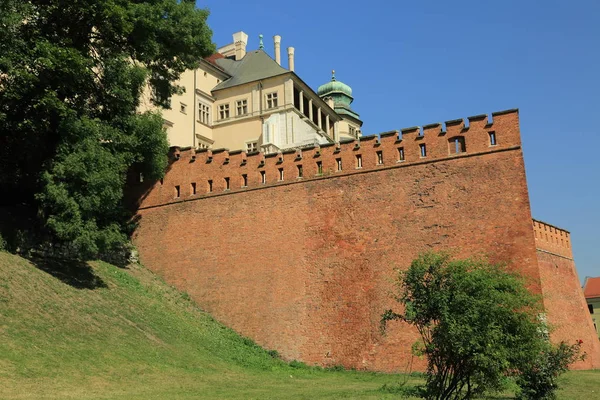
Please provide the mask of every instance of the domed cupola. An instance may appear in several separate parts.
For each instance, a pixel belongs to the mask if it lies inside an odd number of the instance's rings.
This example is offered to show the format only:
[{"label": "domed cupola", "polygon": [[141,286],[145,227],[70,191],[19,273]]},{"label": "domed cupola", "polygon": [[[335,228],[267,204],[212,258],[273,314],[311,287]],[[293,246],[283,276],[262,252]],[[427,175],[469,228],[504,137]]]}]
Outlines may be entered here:
[{"label": "domed cupola", "polygon": [[350,104],[353,102],[352,91],[351,87],[340,81],[337,81],[335,75],[335,71],[332,71],[332,76],[331,81],[319,86],[317,92],[318,96],[325,100],[330,97],[333,101],[334,109],[338,114],[345,114],[359,120],[359,115],[350,108]]},{"label": "domed cupola", "polygon": [[334,104],[342,104],[348,106],[352,103],[353,100],[351,87],[347,85],[340,81],[337,81],[335,77],[335,71],[332,71],[332,77],[331,81],[325,84],[321,85],[318,89],[317,93],[321,98],[330,97],[334,100]]}]

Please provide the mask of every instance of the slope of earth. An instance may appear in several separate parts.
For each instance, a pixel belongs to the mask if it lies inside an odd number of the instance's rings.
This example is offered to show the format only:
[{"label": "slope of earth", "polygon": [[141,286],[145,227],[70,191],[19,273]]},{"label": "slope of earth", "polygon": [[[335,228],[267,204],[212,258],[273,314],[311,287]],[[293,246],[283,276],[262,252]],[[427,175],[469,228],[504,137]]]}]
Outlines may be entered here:
[{"label": "slope of earth", "polygon": [[[400,383],[416,384],[423,381],[417,377],[313,368],[297,363],[286,363],[220,324],[196,307],[186,295],[174,290],[144,268],[135,264],[124,270],[102,262],[70,264],[38,260],[33,262],[0,251],[0,399],[338,399],[376,399],[397,398]],[[589,398],[590,392],[597,389],[600,376],[595,370],[568,374],[561,397],[567,399]]]}]

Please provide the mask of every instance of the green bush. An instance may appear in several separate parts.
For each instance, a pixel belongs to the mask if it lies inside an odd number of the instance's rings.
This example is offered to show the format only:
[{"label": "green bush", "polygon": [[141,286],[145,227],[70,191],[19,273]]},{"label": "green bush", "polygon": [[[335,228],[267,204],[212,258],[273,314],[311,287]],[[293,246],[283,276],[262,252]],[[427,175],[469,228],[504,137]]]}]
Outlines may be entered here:
[{"label": "green bush", "polygon": [[553,400],[557,398],[556,392],[559,387],[558,382],[558,377],[569,369],[569,365],[577,360],[585,358],[585,353],[581,355],[581,347],[582,341],[578,340],[575,344],[571,345],[563,342],[556,346],[548,344],[547,348],[540,352],[535,359],[523,366],[519,372],[516,380],[520,390],[517,395],[517,399],[522,400]]},{"label": "green bush", "polygon": [[427,358],[426,385],[424,396],[428,399],[470,399],[485,393],[505,389],[508,373],[517,370],[546,346],[546,342],[541,334],[546,328],[537,316],[541,310],[539,299],[526,289],[523,279],[500,265],[494,265],[482,260],[472,259],[452,261],[447,254],[426,253],[414,260],[408,270],[399,273],[397,280],[398,290],[395,297],[404,310],[401,314],[391,310],[386,311],[382,317],[383,329],[388,321],[401,320],[414,326],[422,338],[412,349]]}]

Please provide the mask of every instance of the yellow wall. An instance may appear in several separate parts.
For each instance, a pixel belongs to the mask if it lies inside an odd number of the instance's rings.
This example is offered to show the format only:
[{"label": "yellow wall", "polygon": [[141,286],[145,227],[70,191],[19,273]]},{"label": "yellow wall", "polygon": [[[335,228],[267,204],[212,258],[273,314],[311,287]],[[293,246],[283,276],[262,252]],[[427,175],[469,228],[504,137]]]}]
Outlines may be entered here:
[{"label": "yellow wall", "polygon": [[594,309],[594,313],[591,316],[595,326],[598,335],[600,339],[600,298],[598,299],[587,299],[587,303],[592,305]]},{"label": "yellow wall", "polygon": [[215,142],[212,147],[215,148],[227,148],[231,150],[246,150],[245,143],[249,141],[258,141],[260,146],[260,142],[262,131],[262,122],[260,117],[252,117],[236,123],[224,124],[213,128],[213,138]]}]

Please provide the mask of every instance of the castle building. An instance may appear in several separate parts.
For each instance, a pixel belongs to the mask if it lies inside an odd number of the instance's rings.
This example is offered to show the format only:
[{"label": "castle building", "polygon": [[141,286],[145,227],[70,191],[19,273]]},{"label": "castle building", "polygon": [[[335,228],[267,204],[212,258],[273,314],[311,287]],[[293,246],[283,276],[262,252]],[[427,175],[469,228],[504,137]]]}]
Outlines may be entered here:
[{"label": "castle building", "polygon": [[588,357],[576,364],[574,368],[600,368],[600,343],[576,273],[570,232],[532,218],[521,141],[519,111],[515,109],[401,129],[362,137],[360,116],[352,109],[352,89],[335,78],[313,91],[294,71],[294,48],[288,48],[288,68],[281,67],[280,36],[274,36],[275,60],[265,53],[261,40],[258,50],[246,52],[247,34],[234,33],[234,41],[200,63],[198,69],[184,73],[179,84],[186,87],[185,94],[171,98],[172,109],[163,112],[171,146],[169,166],[164,178],[156,182],[140,181],[133,170],[129,178],[128,196],[136,208],[138,225],[133,238],[144,264],[171,284],[189,294],[206,312],[263,347],[277,350],[282,357],[319,365],[393,372],[411,366],[423,370],[423,360],[414,360],[411,349],[417,337],[415,329],[402,322],[393,323],[384,337],[380,330],[381,315],[386,309],[398,307],[391,297],[396,269],[407,268],[415,257],[426,251],[448,251],[461,259],[484,254],[494,263],[504,263],[526,277],[530,289],[543,299],[544,317],[551,325],[551,339],[556,342],[581,340]]},{"label": "castle building", "polygon": [[[288,69],[281,66],[281,36],[274,36],[274,60],[265,52],[261,34],[259,49],[250,51],[246,49],[248,37],[244,32],[238,32],[233,35],[233,42],[218,49],[216,53],[201,61],[197,69],[184,72],[177,84],[185,88],[185,92],[170,99],[171,109],[162,111],[170,146],[253,151],[273,153],[281,150],[333,143],[347,138],[352,139],[360,137],[362,122],[356,112],[350,106],[353,100],[351,87],[337,80],[334,73],[331,81],[319,87],[318,92],[313,91],[294,71],[294,47],[287,47]],[[152,96],[148,90],[142,101],[142,110],[153,109]]]}]

